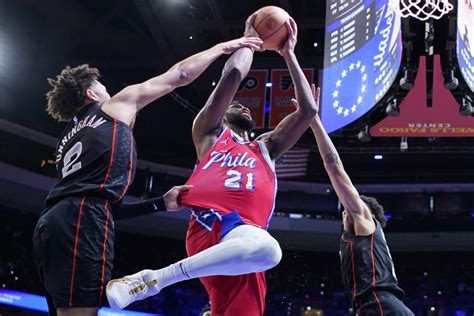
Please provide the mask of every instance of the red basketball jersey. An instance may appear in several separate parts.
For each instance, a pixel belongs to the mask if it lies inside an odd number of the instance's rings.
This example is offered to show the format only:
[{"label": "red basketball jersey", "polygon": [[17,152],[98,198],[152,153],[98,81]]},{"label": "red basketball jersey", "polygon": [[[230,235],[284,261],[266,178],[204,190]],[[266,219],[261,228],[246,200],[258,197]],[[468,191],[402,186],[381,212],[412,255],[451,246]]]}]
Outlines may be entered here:
[{"label": "red basketball jersey", "polygon": [[266,229],[274,209],[277,186],[277,182],[273,163],[264,144],[258,141],[246,142],[229,128],[225,128],[214,145],[197,165],[193,173],[186,184],[193,185],[193,188],[182,196],[182,205],[196,209],[212,209],[223,216],[237,210],[243,222],[257,225]]}]

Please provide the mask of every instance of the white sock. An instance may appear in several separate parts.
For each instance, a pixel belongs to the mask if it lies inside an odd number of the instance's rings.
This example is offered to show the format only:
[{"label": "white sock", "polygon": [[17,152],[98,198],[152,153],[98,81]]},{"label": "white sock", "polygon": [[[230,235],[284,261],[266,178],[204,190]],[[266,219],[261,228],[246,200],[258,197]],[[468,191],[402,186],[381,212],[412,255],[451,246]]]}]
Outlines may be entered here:
[{"label": "white sock", "polygon": [[267,270],[277,265],[281,259],[282,254],[278,242],[266,231],[257,227],[249,225],[242,225],[235,228],[224,237],[219,244],[213,246],[205,250],[162,269],[152,271],[144,275],[145,282],[153,280],[158,280],[157,286],[160,290],[167,286],[184,280],[201,277],[217,275],[239,275],[263,271]]},{"label": "white sock", "polygon": [[157,287],[159,291],[165,287],[178,282],[185,280],[190,279],[190,278],[184,270],[182,261],[169,265],[168,267],[157,270],[151,270],[143,275],[144,282],[149,282],[153,280],[158,280]]}]

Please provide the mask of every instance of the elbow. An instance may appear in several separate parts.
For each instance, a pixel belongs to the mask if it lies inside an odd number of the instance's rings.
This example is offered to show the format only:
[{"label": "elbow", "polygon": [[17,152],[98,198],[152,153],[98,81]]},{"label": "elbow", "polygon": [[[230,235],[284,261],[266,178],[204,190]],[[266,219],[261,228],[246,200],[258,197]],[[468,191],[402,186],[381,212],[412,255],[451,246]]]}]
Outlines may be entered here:
[{"label": "elbow", "polygon": [[316,116],[317,112],[317,109],[316,104],[314,100],[310,100],[312,101],[309,103],[308,110],[306,111],[310,112],[308,114],[311,118],[312,119]]},{"label": "elbow", "polygon": [[222,72],[222,77],[232,77],[239,80],[240,83],[247,75],[250,69],[252,61],[253,56],[253,52],[251,49],[243,48],[233,54],[227,61]]},{"label": "elbow", "polygon": [[231,77],[236,79],[240,81],[239,82],[243,80],[245,77],[248,71],[247,71],[238,65],[236,64],[232,64],[230,65],[226,65],[225,69],[223,70],[222,77]]},{"label": "elbow", "polygon": [[301,113],[302,116],[310,121],[317,115],[317,111],[316,104],[313,102],[307,102],[309,103],[305,106],[300,106],[298,110],[302,112]]},{"label": "elbow", "polygon": [[310,107],[308,111],[309,112],[308,116],[312,119],[311,120],[317,115],[317,109],[315,103],[312,102]]},{"label": "elbow", "polygon": [[193,75],[188,71],[191,69],[189,64],[185,63],[186,62],[181,61],[170,68],[167,73],[171,79],[170,82],[172,86],[176,87],[180,87],[188,85],[193,81]]},{"label": "elbow", "polygon": [[229,81],[240,83],[245,77],[246,76],[246,72],[242,69],[239,67],[230,67],[225,69],[224,70],[221,77],[221,82],[224,78],[225,79]]},{"label": "elbow", "polygon": [[324,162],[325,168],[327,172],[334,176],[337,176],[342,174],[345,173],[344,167],[338,156],[334,156],[330,157],[326,157],[326,158]]},{"label": "elbow", "polygon": [[172,71],[173,71],[173,77],[175,77],[175,85],[176,87],[180,87],[188,85],[192,82],[192,78],[191,77],[187,71],[184,70],[182,66],[178,64],[176,68],[172,69],[169,70]]}]

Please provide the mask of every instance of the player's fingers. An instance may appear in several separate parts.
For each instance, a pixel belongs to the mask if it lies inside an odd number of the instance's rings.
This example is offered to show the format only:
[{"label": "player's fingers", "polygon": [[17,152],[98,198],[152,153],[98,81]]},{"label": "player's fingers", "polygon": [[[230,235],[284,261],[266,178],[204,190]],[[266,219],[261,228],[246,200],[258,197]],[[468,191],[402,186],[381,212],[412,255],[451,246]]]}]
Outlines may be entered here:
[{"label": "player's fingers", "polygon": [[256,44],[260,44],[264,42],[258,37],[246,37],[245,39],[244,37],[244,42],[252,43]]},{"label": "player's fingers", "polygon": [[255,20],[259,13],[257,10],[255,13],[254,11],[254,13],[250,15],[248,19],[250,24],[253,25]]},{"label": "player's fingers", "polygon": [[246,27],[249,28],[247,27],[252,27],[252,26],[254,23],[254,21],[257,15],[258,15],[258,11],[256,12],[255,12],[247,18],[246,23]]},{"label": "player's fingers", "polygon": [[246,41],[242,42],[242,45],[244,46],[251,47],[249,46],[256,47],[260,47],[263,43],[263,41],[261,40],[257,40],[253,41]]},{"label": "player's fingers", "polygon": [[252,44],[248,44],[245,46],[251,48],[255,50],[260,50],[261,48],[261,46],[260,45]]},{"label": "player's fingers", "polygon": [[182,186],[178,186],[174,187],[180,192],[183,192],[188,191],[193,188],[193,185],[180,185]]},{"label": "player's fingers", "polygon": [[299,105],[297,100],[293,98],[292,97],[291,101],[294,107],[297,108],[298,108]]},{"label": "player's fingers", "polygon": [[294,31],[291,25],[289,20],[285,22],[286,28],[287,26],[288,34],[288,38],[290,38],[294,37]]},{"label": "player's fingers", "polygon": [[311,91],[314,99],[316,100],[316,88],[314,83],[312,83],[311,86]]},{"label": "player's fingers", "polygon": [[289,19],[289,22],[295,36],[297,35],[298,31],[297,25],[295,21],[291,16]]}]

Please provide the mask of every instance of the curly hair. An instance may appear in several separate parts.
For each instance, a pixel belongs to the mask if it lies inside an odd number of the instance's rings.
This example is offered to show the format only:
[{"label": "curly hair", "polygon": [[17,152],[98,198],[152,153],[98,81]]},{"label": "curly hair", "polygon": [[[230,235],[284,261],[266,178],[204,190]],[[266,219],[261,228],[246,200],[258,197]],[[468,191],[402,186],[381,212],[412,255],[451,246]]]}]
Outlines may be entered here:
[{"label": "curly hair", "polygon": [[371,212],[379,222],[383,228],[384,226],[385,228],[386,224],[387,220],[385,216],[383,207],[378,202],[374,197],[370,197],[362,195],[360,195],[360,197],[369,208]]},{"label": "curly hair", "polygon": [[57,121],[69,121],[80,107],[84,105],[86,89],[90,87],[94,81],[100,79],[99,69],[91,67],[87,64],[83,64],[73,68],[68,66],[54,79],[48,78],[48,82],[53,88],[46,94],[47,102],[46,112]]}]

